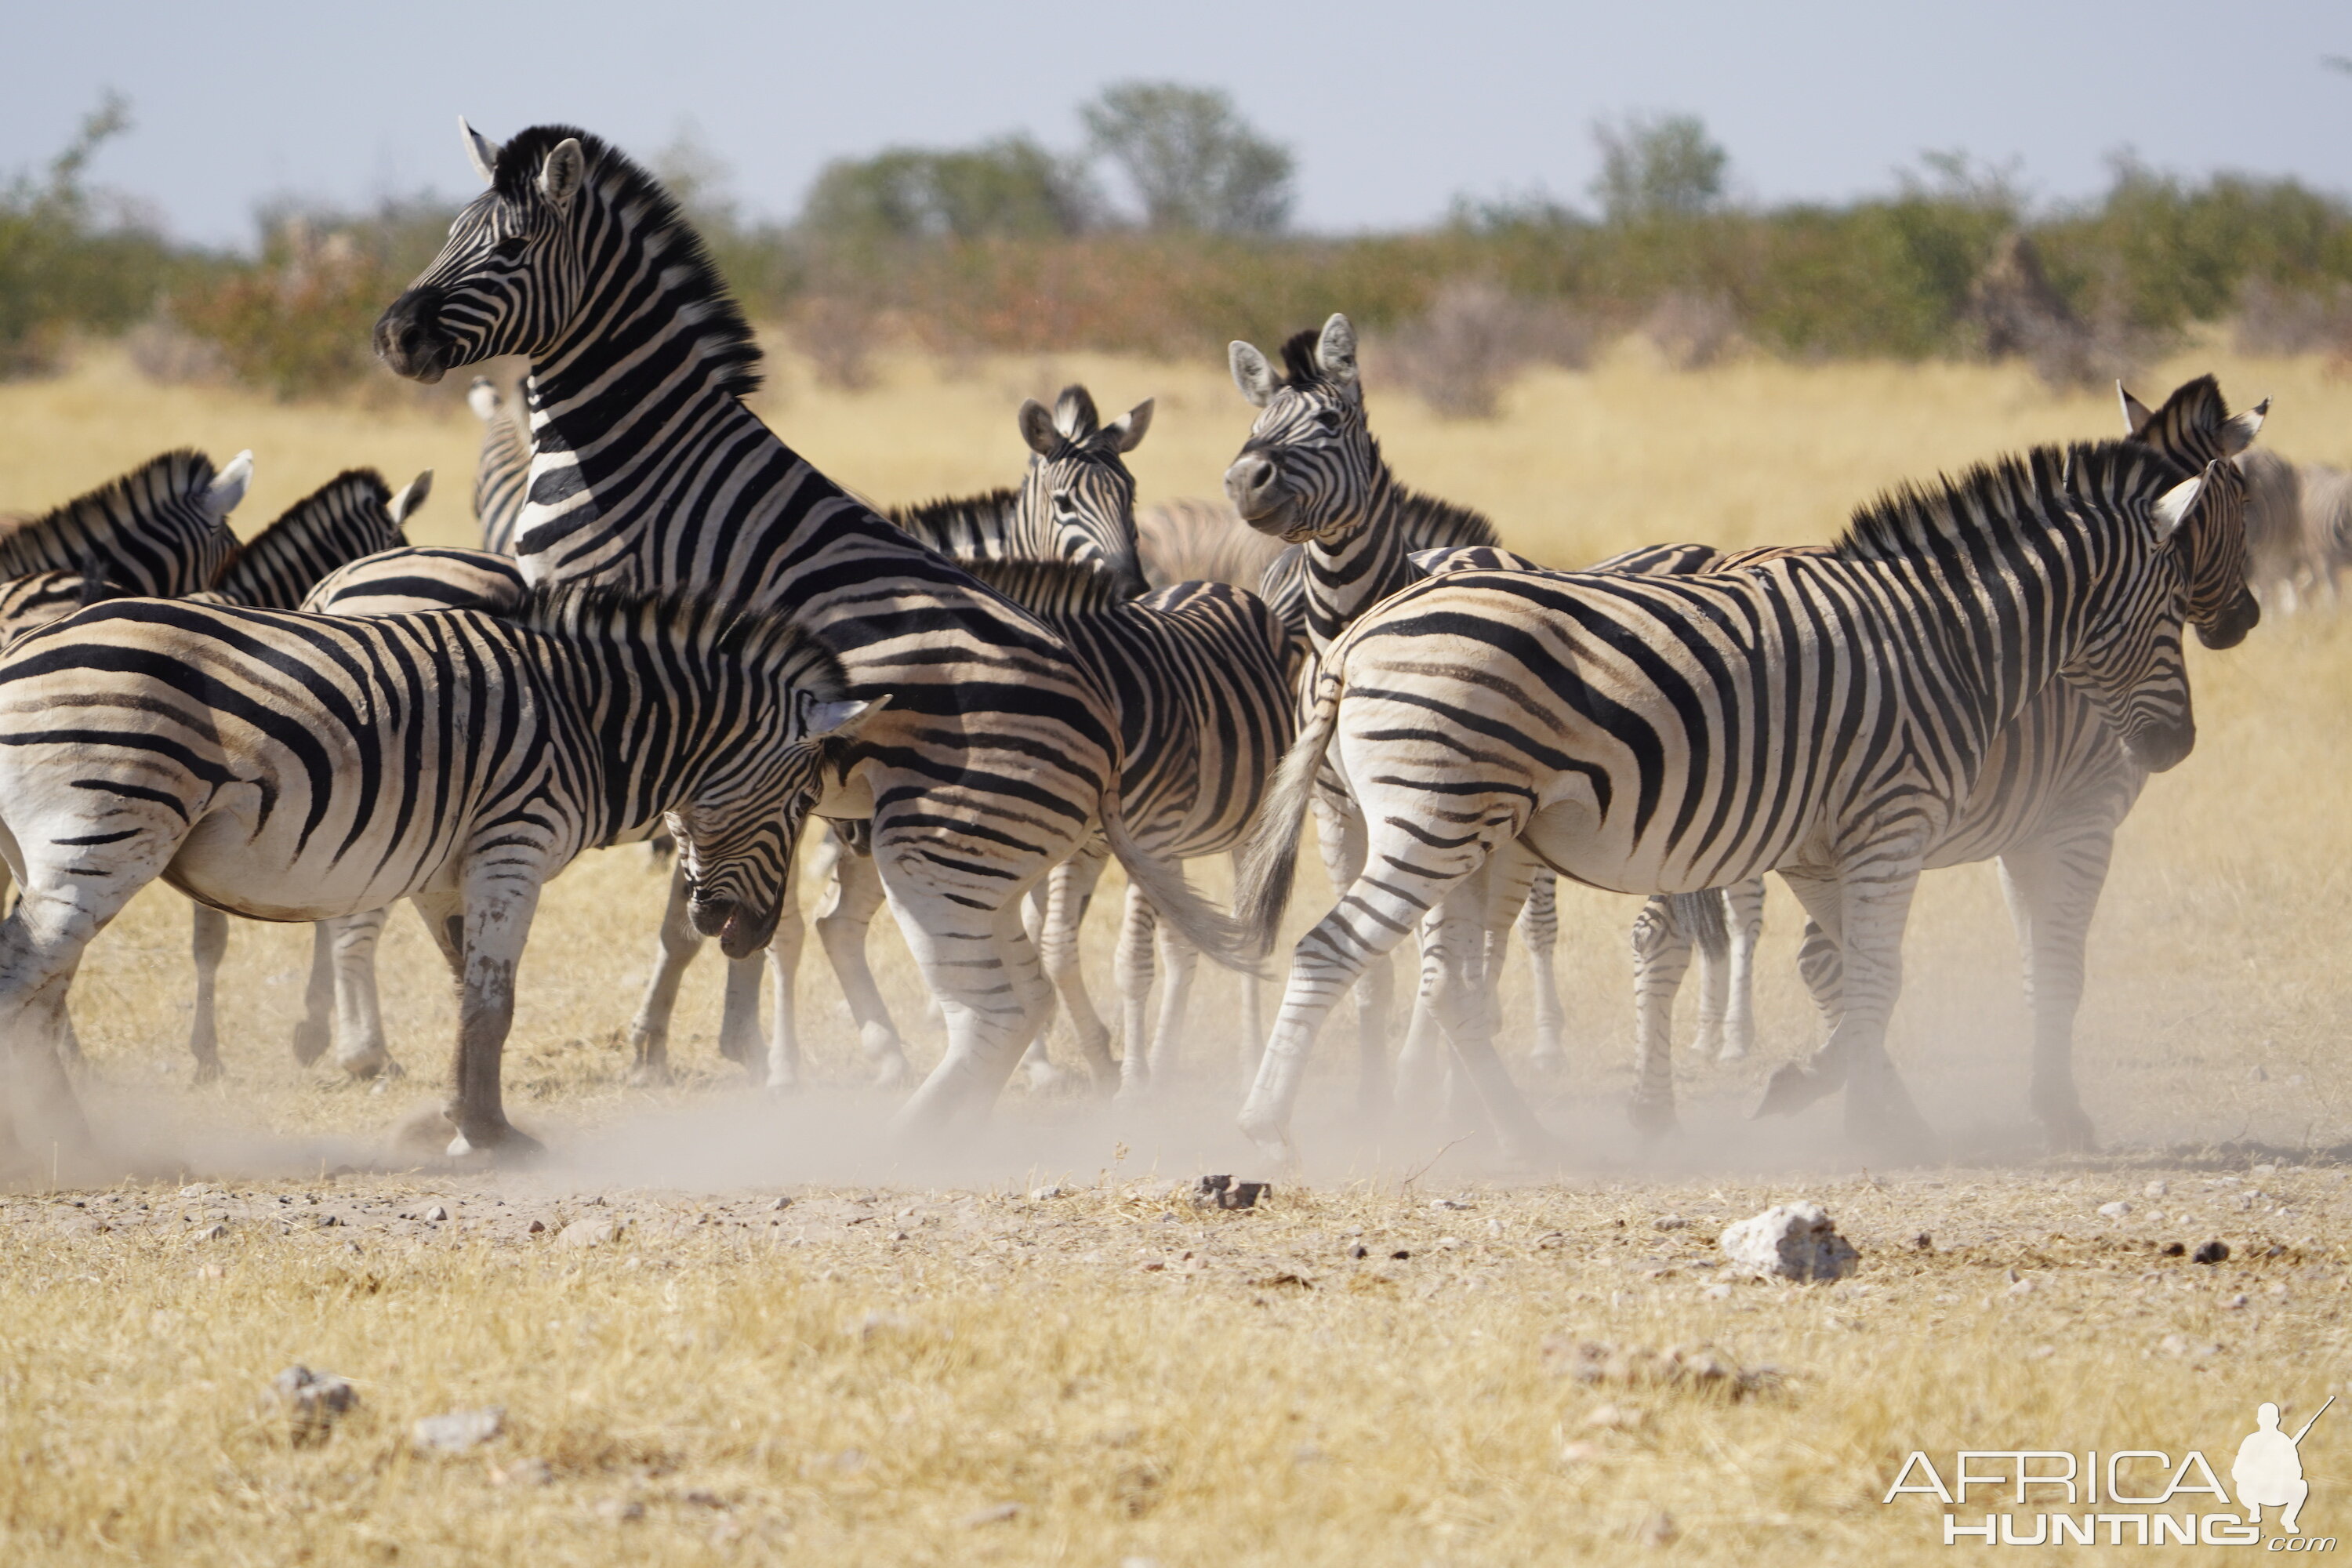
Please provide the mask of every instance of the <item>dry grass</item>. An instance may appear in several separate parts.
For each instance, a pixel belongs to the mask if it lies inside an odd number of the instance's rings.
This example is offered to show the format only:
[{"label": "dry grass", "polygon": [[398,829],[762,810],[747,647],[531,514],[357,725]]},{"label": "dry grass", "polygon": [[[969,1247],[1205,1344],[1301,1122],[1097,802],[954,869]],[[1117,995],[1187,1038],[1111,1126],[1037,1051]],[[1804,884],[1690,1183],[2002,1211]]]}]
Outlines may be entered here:
[{"label": "dry grass", "polygon": [[[2336,1163],[2352,1140],[2338,913],[2345,906],[2352,626],[2321,614],[2263,626],[2239,651],[2196,656],[2201,745],[2126,824],[2095,942],[2078,1053],[2087,1104],[2115,1153],[2095,1162],[2037,1163],[2022,1127],[2025,1035],[2007,924],[1990,868],[1931,877],[1916,911],[1896,1050],[1963,1166],[1858,1181],[1834,1141],[1835,1110],[1759,1129],[1736,1117],[1766,1067],[1810,1038],[1788,909],[1776,900],[1761,967],[1762,1063],[1686,1070],[1690,1136],[1644,1154],[1615,1113],[1627,1085],[1626,899],[1564,896],[1562,959],[1573,1062],[1548,1112],[1586,1152],[1579,1169],[1540,1187],[1492,1185],[1471,1147],[1412,1116],[1354,1127],[1342,1011],[1301,1124],[1307,1165],[1265,1214],[1202,1215],[1145,1191],[1144,1180],[1253,1166],[1230,1131],[1233,981],[1203,980],[1187,1096],[1154,1119],[1015,1096],[980,1143],[951,1157],[885,1149],[830,983],[814,961],[802,994],[817,1090],[798,1106],[746,1105],[713,1063],[713,977],[692,982],[674,1050],[700,1079],[656,1096],[625,1089],[618,1037],[643,978],[661,885],[636,851],[590,857],[543,901],[508,1069],[518,1114],[562,1152],[534,1177],[319,1176],[362,1154],[437,1079],[452,1013],[436,958],[406,915],[386,939],[387,1024],[416,1078],[381,1094],[325,1085],[284,1055],[308,943],[300,931],[240,925],[223,984],[226,1088],[185,1092],[186,915],[169,893],[144,896],[90,952],[75,993],[97,1106],[151,1182],[6,1201],[0,1219],[0,1547],[10,1563],[636,1561],[1489,1563],[1663,1556],[1736,1563],[1906,1561],[1939,1552],[1932,1503],[1875,1501],[1907,1448],[2201,1447],[2221,1469],[2260,1398],[2307,1412],[2340,1380],[2352,1211]],[[2109,400],[2049,395],[2021,369],[1745,364],[1675,374],[1629,347],[1590,374],[1528,376],[1489,425],[1442,421],[1409,397],[1380,397],[1374,419],[1407,481],[1491,510],[1512,545],[1568,563],[1645,540],[1815,541],[1872,488],[2032,441],[2112,429]],[[1111,407],[1157,394],[1160,416],[1135,461],[1145,499],[1213,491],[1248,414],[1217,369],[1077,358],[877,363],[870,390],[844,395],[784,363],[762,411],[832,474],[885,501],[1008,482],[1019,466],[1013,405],[1081,378]],[[60,382],[0,387],[0,508],[44,505],[171,444],[257,452],[250,526],[350,463],[442,473],[417,537],[459,542],[477,429],[463,410],[291,408],[215,390],[155,388],[103,357]],[[1827,1202],[1866,1258],[1852,1288],[1705,1290],[1706,1242],[1721,1223],[1799,1194]],[[1542,1343],[1560,1332],[1655,1348],[1704,1342],[1788,1378],[1757,1400],[1582,1387],[1545,1369]],[[2278,396],[2269,439],[2296,459],[2352,459],[2352,393],[2309,361],[2247,361],[2217,351],[2159,367],[2141,395],[2210,367],[2238,400]],[[364,1403],[326,1445],[294,1449],[252,1403],[270,1373],[297,1360],[354,1378]],[[499,1403],[510,1430],[479,1458],[425,1460],[405,1447],[415,1416]],[[2318,1532],[2351,1526],[2339,1430],[2323,1422],[2305,1449]],[[617,1246],[567,1249],[522,1224],[578,1218],[597,1192],[632,1225]],[[875,951],[919,1053],[938,1048],[894,935]],[[2162,1258],[2154,1244],[2216,1237],[2237,1251],[2218,1269]],[[1050,1178],[1076,1195],[1036,1203],[1015,1195]]]}]

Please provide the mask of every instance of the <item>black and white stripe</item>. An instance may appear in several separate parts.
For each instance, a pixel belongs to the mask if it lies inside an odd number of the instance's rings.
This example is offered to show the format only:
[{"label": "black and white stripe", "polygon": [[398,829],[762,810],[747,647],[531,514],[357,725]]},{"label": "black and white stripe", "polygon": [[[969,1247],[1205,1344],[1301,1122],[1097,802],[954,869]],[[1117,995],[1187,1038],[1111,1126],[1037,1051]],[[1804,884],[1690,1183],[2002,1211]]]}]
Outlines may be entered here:
[{"label": "black and white stripe", "polygon": [[14,1108],[25,1133],[77,1138],[79,1115],[37,1028],[56,1028],[80,952],[143,885],[160,877],[212,907],[256,919],[321,921],[414,899],[461,984],[452,1151],[521,1144],[501,1109],[498,1060],[511,1014],[514,973],[541,886],[583,849],[673,826],[694,882],[696,920],[731,952],[757,951],[775,919],[801,816],[813,803],[826,740],[862,717],[831,652],[776,617],[730,615],[692,599],[576,588],[538,593],[511,617],[461,610],[360,619],[148,599],[115,600],[24,638],[0,663],[0,845],[26,893],[0,931],[0,1037],[14,1053],[14,1081],[39,1085],[49,1105]]},{"label": "black and white stripe", "polygon": [[1979,774],[1997,736],[2055,678],[2071,679],[2139,764],[2159,771],[2185,756],[2195,736],[2179,631],[2185,616],[2242,636],[2246,615],[2242,476],[2224,461],[2189,476],[2153,447],[2126,442],[2037,449],[1930,489],[1904,490],[1859,513],[1838,545],[1697,576],[1464,570],[1406,588],[1359,620],[1327,658],[1306,729],[1283,766],[1243,888],[1242,914],[1269,942],[1286,898],[1300,819],[1326,760],[1346,777],[1370,826],[1368,868],[1296,950],[1281,1016],[1243,1117],[1245,1131],[1278,1143],[1315,1032],[1339,990],[1412,930],[1423,930],[1424,982],[1466,1074],[1507,1139],[1533,1147],[1544,1139],[1492,1051],[1484,965],[1496,910],[1515,908],[1533,865],[1623,892],[1703,891],[1779,868],[1845,952],[1844,1013],[1817,1063],[1777,1074],[1768,1104],[1797,1103],[1846,1084],[1849,1129],[1915,1150],[1927,1135],[1882,1053],[1885,1022],[1899,985],[1900,935],[1919,868]]},{"label": "black and white stripe", "polygon": [[244,451],[217,473],[205,455],[184,448],[164,454],[44,514],[0,520],[0,646],[90,603],[119,595],[184,595],[210,588],[238,546],[226,521],[250,486],[252,453]]},{"label": "black and white stripe", "polygon": [[508,409],[506,400],[489,378],[477,376],[470,386],[467,402],[483,426],[483,436],[471,500],[481,534],[483,550],[510,556],[514,552],[514,535],[527,494],[530,452],[529,437]]},{"label": "black and white stripe", "polygon": [[1161,911],[1214,954],[1231,960],[1237,942],[1230,924],[1132,844],[1118,805],[1116,715],[1068,648],[1033,617],[875,514],[786,447],[743,403],[759,380],[752,335],[676,205],[649,175],[597,139],[564,127],[536,127],[500,148],[467,131],[468,146],[490,188],[462,211],[440,256],[376,324],[377,351],[396,372],[425,380],[500,353],[527,354],[533,461],[517,549],[528,579],[690,585],[731,603],[785,608],[839,653],[856,693],[891,701],[827,777],[824,816],[871,819],[873,853],[927,982],[948,1006],[949,1053],[904,1112],[910,1126],[992,1100],[1050,994],[1018,916],[1025,889],[1099,831]]}]

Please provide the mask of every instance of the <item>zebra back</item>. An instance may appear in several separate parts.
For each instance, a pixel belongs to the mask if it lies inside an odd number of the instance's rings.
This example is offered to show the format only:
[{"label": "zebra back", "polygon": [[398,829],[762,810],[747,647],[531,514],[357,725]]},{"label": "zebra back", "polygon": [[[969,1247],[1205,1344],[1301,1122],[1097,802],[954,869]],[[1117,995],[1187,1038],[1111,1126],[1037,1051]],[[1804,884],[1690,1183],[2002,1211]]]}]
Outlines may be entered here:
[{"label": "zebra back", "polygon": [[505,407],[505,399],[488,377],[477,376],[467,392],[467,404],[484,427],[473,492],[473,509],[482,533],[482,548],[500,554],[513,554],[515,531],[526,499],[530,454],[529,437]]},{"label": "zebra back", "polygon": [[403,545],[404,519],[429,494],[432,474],[427,469],[396,498],[375,469],[347,470],[291,507],[238,551],[217,579],[216,589],[224,602],[259,608],[295,609],[327,574],[359,559]]},{"label": "zebra back", "polygon": [[104,580],[124,594],[173,597],[209,588],[237,544],[224,520],[242,498],[251,479],[251,453],[246,451],[217,473],[208,457],[191,448],[166,453],[42,515],[13,521],[0,534],[0,579],[53,571],[77,571]]},{"label": "zebra back", "polygon": [[1155,588],[1188,581],[1222,581],[1254,589],[1284,548],[1280,542],[1248,527],[1227,502],[1192,498],[1181,498],[1140,509],[1136,516],[1139,554],[1145,579]]},{"label": "zebra back", "polygon": [[514,613],[530,593],[518,563],[511,557],[489,552],[452,547],[411,546],[368,556],[328,574],[305,597],[299,607],[309,612],[368,617],[427,611],[457,609]]}]

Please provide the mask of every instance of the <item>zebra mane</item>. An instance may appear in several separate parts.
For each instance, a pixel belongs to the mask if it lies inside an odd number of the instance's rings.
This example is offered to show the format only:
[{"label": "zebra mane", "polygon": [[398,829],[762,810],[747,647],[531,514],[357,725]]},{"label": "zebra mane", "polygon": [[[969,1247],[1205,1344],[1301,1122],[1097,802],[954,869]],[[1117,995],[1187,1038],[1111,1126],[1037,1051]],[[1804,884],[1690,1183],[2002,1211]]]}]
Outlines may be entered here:
[{"label": "zebra mane", "polygon": [[1065,561],[959,559],[957,564],[1006,598],[1036,615],[1093,615],[1108,611],[1133,602],[1116,576],[1090,564]]},{"label": "zebra mane", "polygon": [[648,592],[610,584],[555,584],[532,586],[513,609],[494,614],[523,628],[572,643],[654,642],[686,650],[731,667],[789,668],[792,684],[826,701],[841,700],[850,683],[839,658],[827,645],[781,614],[746,610],[695,592],[671,589]]},{"label": "zebra mane", "polygon": [[1002,488],[971,496],[941,498],[914,505],[882,509],[882,515],[894,525],[931,548],[947,553],[975,539],[1004,545],[1009,540],[1011,528],[1020,498],[1019,490]]},{"label": "zebra mane", "polygon": [[1403,538],[1408,552],[1436,548],[1500,545],[1500,536],[1492,521],[1478,510],[1416,491],[1400,484],[1392,487],[1393,525]]},{"label": "zebra mane", "polygon": [[1935,553],[1940,542],[1958,538],[1987,538],[2005,529],[2014,531],[2049,514],[2048,502],[2061,496],[2096,496],[2119,508],[2150,500],[2189,476],[2154,448],[2134,441],[2107,441],[2038,447],[1970,468],[1957,479],[1946,475],[1931,485],[1903,483],[1854,511],[1846,530],[1831,547],[1835,555],[1857,560],[1907,560]]},{"label": "zebra mane", "polygon": [[[252,539],[238,545],[215,580],[226,587],[235,576],[266,571],[277,556],[299,555],[313,541],[331,541],[341,533],[359,531],[350,524],[353,513],[371,508],[384,517],[384,530],[396,544],[400,532],[388,515],[393,491],[376,469],[365,468],[346,470],[288,509]],[[370,553],[387,546],[378,545],[361,553]]]},{"label": "zebra mane", "polygon": [[537,200],[536,182],[548,153],[565,140],[577,139],[585,157],[584,186],[597,189],[645,239],[649,256],[658,261],[666,293],[677,303],[680,315],[697,327],[706,360],[718,367],[721,388],[740,397],[749,396],[761,384],[761,354],[750,323],[727,288],[706,245],[670,195],[653,175],[602,139],[574,127],[551,123],[526,128],[505,142],[499,154],[492,185],[501,199],[520,205]]},{"label": "zebra mane", "polygon": [[96,574],[101,568],[85,559],[74,542],[84,531],[105,538],[118,532],[118,518],[140,516],[177,502],[198,500],[218,476],[209,457],[192,448],[180,448],[163,454],[40,515],[0,521],[0,576],[17,576],[56,568],[81,570]]},{"label": "zebra mane", "polygon": [[1320,329],[1309,328],[1294,334],[1283,343],[1281,351],[1286,374],[1285,384],[1294,388],[1325,384],[1328,382],[1317,361],[1317,351],[1320,338]]}]

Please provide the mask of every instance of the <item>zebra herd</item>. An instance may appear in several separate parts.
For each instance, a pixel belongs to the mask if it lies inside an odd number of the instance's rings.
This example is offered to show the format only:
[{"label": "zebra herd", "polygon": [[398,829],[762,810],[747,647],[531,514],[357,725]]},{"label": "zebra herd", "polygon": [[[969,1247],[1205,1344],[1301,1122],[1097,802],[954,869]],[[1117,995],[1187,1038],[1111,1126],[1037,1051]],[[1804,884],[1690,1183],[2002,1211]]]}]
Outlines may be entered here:
[{"label": "zebra herd", "polygon": [[[412,901],[449,963],[461,997],[447,1113],[451,1152],[529,1152],[499,1092],[517,971],[541,886],[587,847],[661,838],[676,857],[654,976],[630,1030],[640,1077],[661,1078],[681,971],[709,936],[731,962],[720,1049],[779,1090],[801,1081],[794,975],[806,934],[789,876],[803,821],[822,818],[818,929],[877,1081],[906,1083],[908,1055],[864,953],[870,921],[887,904],[945,1021],[947,1050],[897,1114],[912,1138],[984,1114],[1061,1004],[1097,1086],[1141,1097],[1173,1072],[1198,954],[1244,974],[1248,1136],[1277,1152],[1322,1018],[1354,990],[1363,1104],[1452,1087],[1516,1154],[1544,1158],[1549,1140],[1496,1050],[1497,969],[1515,928],[1537,969],[1536,1071],[1559,1071],[1556,879],[1650,897],[1634,926],[1642,1026],[1635,1123],[1655,1135],[1674,1123],[1666,1007],[1696,950],[1708,969],[1712,1049],[1744,1055],[1761,874],[1778,872],[1811,917],[1801,968],[1829,1026],[1826,1045],[1771,1077],[1763,1109],[1784,1111],[1843,1089],[1848,1131],[1871,1150],[1932,1146],[1884,1046],[1918,872],[1998,856],[2019,921],[2037,1024],[2032,1105],[2059,1145],[2090,1142],[2068,1059],[2086,928],[2118,824],[2148,774],[2181,761],[2195,739],[2181,630],[2224,648],[2252,627],[2243,460],[2264,409],[2231,416],[2208,377],[2150,410],[2126,396],[2124,438],[2036,448],[1864,506],[1834,545],[1739,552],[1665,545],[1562,573],[1504,551],[1489,521],[1400,483],[1370,429],[1353,326],[1340,314],[1267,354],[1235,342],[1229,367],[1256,416],[1223,481],[1234,518],[1198,503],[1142,516],[1124,458],[1147,435],[1151,403],[1106,423],[1082,386],[1018,411],[1029,466],[1019,487],[883,513],[819,473],[750,411],[760,353],[692,227],[651,175],[588,132],[541,125],[500,144],[463,128],[483,184],[434,262],[379,318],[373,347],[392,371],[425,383],[502,354],[530,359],[520,420],[480,381],[479,550],[408,547],[399,531],[430,477],[396,496],[373,473],[343,475],[239,551],[223,522],[250,471],[178,453],[0,539],[0,851],[23,891],[0,932],[0,1032],[10,1103],[0,1148],[83,1137],[65,998],[84,946],[157,877],[197,900],[199,1075],[219,1070],[211,1001],[228,914],[319,922],[299,1058],[388,1071],[371,964],[387,907]],[[1338,900],[1298,943],[1261,1055],[1255,969],[1274,946],[1309,809]],[[1118,1055],[1077,963],[1079,925],[1110,859],[1125,869]],[[1422,979],[1391,1081],[1389,954],[1416,937]],[[1236,857],[1234,914],[1191,889],[1184,860]]]}]

